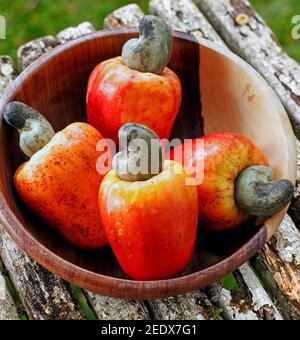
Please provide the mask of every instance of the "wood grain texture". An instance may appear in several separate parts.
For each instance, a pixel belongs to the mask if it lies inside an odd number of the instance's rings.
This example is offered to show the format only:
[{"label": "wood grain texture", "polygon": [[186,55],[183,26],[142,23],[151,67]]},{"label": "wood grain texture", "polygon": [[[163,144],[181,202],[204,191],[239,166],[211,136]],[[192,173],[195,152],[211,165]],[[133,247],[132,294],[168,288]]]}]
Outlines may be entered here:
[{"label": "wood grain texture", "polygon": [[280,308],[282,315],[288,320],[292,319],[299,320],[300,318],[300,233],[289,216],[286,215],[277,232],[271,240],[267,243],[259,254],[251,259],[251,263],[259,274],[264,284]]},{"label": "wood grain texture", "polygon": [[19,318],[17,310],[15,306],[12,298],[7,288],[4,278],[0,270],[0,320],[18,320]]},{"label": "wood grain texture", "polygon": [[[265,23],[263,19],[255,12],[247,0],[195,0],[199,7],[232,51],[236,53],[249,63],[261,73],[276,92],[287,111],[291,120],[296,136],[300,138],[300,66],[292,59],[285,52],[278,43],[273,33]],[[241,25],[236,22],[236,18],[241,13],[246,14],[249,19],[245,24]]]}]

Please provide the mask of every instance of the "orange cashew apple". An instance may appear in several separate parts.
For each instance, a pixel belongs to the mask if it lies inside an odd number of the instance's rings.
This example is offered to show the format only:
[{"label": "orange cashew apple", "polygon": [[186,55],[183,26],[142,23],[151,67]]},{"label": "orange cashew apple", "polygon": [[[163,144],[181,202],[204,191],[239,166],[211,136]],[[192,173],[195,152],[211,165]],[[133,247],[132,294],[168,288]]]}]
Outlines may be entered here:
[{"label": "orange cashew apple", "polygon": [[102,227],[98,205],[98,189],[103,176],[96,171],[96,162],[99,154],[96,150],[96,144],[103,138],[96,129],[85,123],[73,123],[60,132],[55,134],[50,124],[41,114],[22,103],[13,102],[8,105],[4,114],[5,120],[20,132],[20,146],[22,150],[31,159],[19,167],[15,174],[14,179],[15,186],[22,200],[38,215],[42,217],[67,240],[76,246],[86,249],[95,249],[107,244],[106,236]]}]

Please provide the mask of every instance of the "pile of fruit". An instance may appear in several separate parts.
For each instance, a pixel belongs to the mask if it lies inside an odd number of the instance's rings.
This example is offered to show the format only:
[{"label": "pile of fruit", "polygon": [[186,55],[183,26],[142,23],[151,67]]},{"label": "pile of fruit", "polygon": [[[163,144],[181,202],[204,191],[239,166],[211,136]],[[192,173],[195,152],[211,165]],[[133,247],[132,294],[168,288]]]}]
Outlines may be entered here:
[{"label": "pile of fruit", "polygon": [[[227,132],[191,139],[168,151],[162,141],[169,138],[180,107],[182,97],[181,82],[177,75],[167,67],[172,53],[172,32],[162,20],[154,16],[145,16],[140,23],[140,38],[128,41],[124,46],[121,56],[102,62],[95,68],[89,79],[86,99],[87,109],[87,123],[76,122],[57,133],[41,114],[23,103],[13,102],[7,106],[4,116],[7,123],[17,129],[20,135],[20,148],[30,159],[18,168],[13,179],[17,192],[30,209],[43,218],[67,240],[77,247],[92,250],[109,244],[123,269],[131,278],[139,280],[154,280],[172,278],[185,269],[193,254],[199,225],[220,232],[241,227],[252,218],[272,216],[284,208],[290,200],[293,192],[293,184],[288,180],[272,181],[272,171],[264,154],[250,139],[235,133]],[[108,140],[113,141],[119,148],[119,152],[113,155]],[[105,147],[99,153],[99,141]],[[102,159],[101,172],[97,165]]]}]

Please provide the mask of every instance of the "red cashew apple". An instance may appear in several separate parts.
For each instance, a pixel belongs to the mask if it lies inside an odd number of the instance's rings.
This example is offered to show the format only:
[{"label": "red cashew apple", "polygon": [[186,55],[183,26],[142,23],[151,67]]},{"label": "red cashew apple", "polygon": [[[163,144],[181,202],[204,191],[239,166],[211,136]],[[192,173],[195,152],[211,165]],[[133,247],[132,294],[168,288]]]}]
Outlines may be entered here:
[{"label": "red cashew apple", "polygon": [[[103,223],[108,240],[123,270],[132,278],[139,280],[155,280],[171,278],[185,269],[192,256],[197,233],[198,211],[197,190],[195,186],[186,186],[186,179],[190,177],[180,163],[172,161],[163,162],[161,157],[157,173],[130,173],[130,167],[136,160],[136,154],[131,147],[131,152],[127,157],[123,150],[114,157],[113,170],[106,175],[101,184],[99,195],[99,206]],[[120,131],[120,135],[128,133],[127,139],[139,138],[145,141],[152,139],[158,139],[156,135],[145,127],[135,124],[125,124]],[[162,157],[162,146],[160,152]]]},{"label": "red cashew apple", "polygon": [[[264,154],[250,139],[235,133],[219,133],[199,138],[205,142],[199,144],[197,151],[197,139],[192,140],[173,149],[166,157],[184,163],[187,171],[195,176],[197,166],[203,166],[203,173],[204,177],[202,183],[198,184],[199,217],[201,224],[215,231],[221,231],[235,228],[249,221],[252,216],[271,216],[284,208],[290,200],[293,192],[293,184],[287,180],[272,182],[272,171]],[[185,154],[183,150],[190,151]]]},{"label": "red cashew apple", "polygon": [[97,128],[104,137],[112,139],[118,143],[118,131],[123,124],[133,122],[143,124],[154,130],[160,138],[169,138],[171,131],[181,103],[181,84],[179,79],[173,71],[166,67],[170,58],[172,50],[172,37],[171,30],[160,18],[153,16],[146,16],[140,21],[140,38],[129,40],[123,47],[122,56],[105,61],[96,66],[89,79],[86,100],[88,123]]}]

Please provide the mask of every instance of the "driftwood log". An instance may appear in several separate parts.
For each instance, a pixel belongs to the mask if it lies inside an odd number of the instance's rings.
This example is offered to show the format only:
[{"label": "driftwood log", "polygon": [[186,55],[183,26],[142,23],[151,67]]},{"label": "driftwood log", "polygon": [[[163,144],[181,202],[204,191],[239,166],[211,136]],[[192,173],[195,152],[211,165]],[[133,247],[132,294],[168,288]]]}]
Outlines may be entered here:
[{"label": "driftwood log", "polygon": [[[251,265],[247,263],[233,273],[238,289],[226,289],[218,282],[205,289],[181,296],[151,301],[126,301],[104,297],[90,292],[84,292],[89,304],[99,319],[189,319],[200,320],[215,319],[246,320],[300,319],[300,232],[287,214],[277,233],[257,256],[250,260]],[[266,78],[277,93],[288,111],[296,133],[300,116],[299,83],[300,75],[293,77],[293,70],[299,71],[299,66],[289,58],[276,43],[270,30],[246,1],[235,0],[227,1],[196,1],[199,8],[190,0],[151,0],[149,6],[150,12],[164,18],[173,28],[206,38],[231,49],[249,62]],[[42,268],[21,251],[1,227],[0,238],[0,256],[29,318],[36,319],[80,319],[85,318],[68,284]],[[21,71],[41,55],[59,44],[96,30],[90,23],[83,23],[76,27],[67,29],[54,36],[43,37],[23,45],[18,51],[18,62]],[[136,27],[144,14],[137,5],[131,4],[115,11],[106,18],[104,24],[105,28],[126,27]],[[0,319],[16,319],[19,315],[0,273]],[[8,84],[15,79],[18,73],[10,57],[4,56],[0,58],[0,97]],[[267,57],[261,57],[267,42],[271,41]],[[266,37],[264,45],[257,37],[264,33],[271,36],[270,40]],[[247,21],[238,22],[245,10],[251,24]],[[293,216],[299,216],[297,207],[295,203],[291,211]],[[259,45],[258,52],[254,52],[253,41]],[[246,34],[244,29],[250,29],[250,33]],[[295,199],[299,197],[296,190]],[[253,38],[252,31],[257,35]],[[259,281],[264,282],[264,288]],[[281,71],[276,73],[273,69]]]}]

